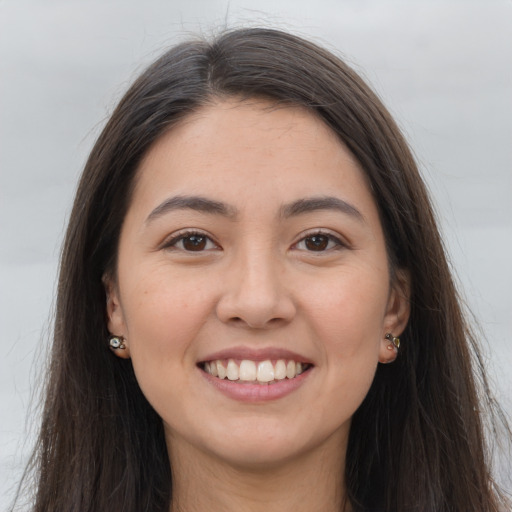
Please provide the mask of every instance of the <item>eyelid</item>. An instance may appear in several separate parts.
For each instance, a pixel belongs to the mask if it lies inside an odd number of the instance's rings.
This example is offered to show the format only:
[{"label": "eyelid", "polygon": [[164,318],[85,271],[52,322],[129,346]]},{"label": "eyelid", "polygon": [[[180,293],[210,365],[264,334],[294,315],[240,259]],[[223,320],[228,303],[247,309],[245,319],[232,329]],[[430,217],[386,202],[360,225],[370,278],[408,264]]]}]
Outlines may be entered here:
[{"label": "eyelid", "polygon": [[205,249],[201,251],[197,251],[197,253],[200,253],[212,250],[216,250],[221,249],[220,245],[216,241],[213,236],[204,231],[200,229],[192,228],[185,228],[173,233],[165,239],[162,243],[159,248],[164,249],[172,250],[173,249],[188,253],[192,253],[195,251],[186,251],[185,249],[177,248],[176,245],[179,241],[190,236],[198,235],[199,236],[203,236],[216,246],[214,249]]},{"label": "eyelid", "polygon": [[[187,237],[196,235],[206,237],[211,243],[215,245],[215,248],[205,249],[201,251],[196,251],[199,253],[214,250],[222,249],[213,236],[203,230],[195,228],[185,228],[172,234],[165,239],[160,246],[159,249],[175,249],[180,251],[193,253],[195,251],[186,251],[185,249],[177,248],[176,245],[179,241]],[[318,251],[319,253],[326,252],[342,248],[350,248],[350,244],[340,235],[324,228],[318,228],[309,230],[300,234],[297,240],[291,245],[291,249],[293,250],[297,249],[297,245],[309,237],[316,236],[325,236],[329,238],[329,240],[335,242],[336,246],[322,251]],[[316,252],[314,251],[307,251],[307,249],[302,249],[308,252]]]},{"label": "eyelid", "polygon": [[[318,251],[318,254],[324,253],[339,249],[346,248],[350,248],[350,244],[339,234],[327,229],[323,228],[318,228],[316,229],[312,229],[304,233],[300,234],[298,240],[292,244],[291,248],[296,249],[297,245],[302,242],[309,237],[315,236],[319,235],[328,237],[330,241],[334,241],[336,243],[336,247],[324,250],[325,251]],[[308,252],[315,253],[315,251],[307,251],[307,249],[303,249]]]}]

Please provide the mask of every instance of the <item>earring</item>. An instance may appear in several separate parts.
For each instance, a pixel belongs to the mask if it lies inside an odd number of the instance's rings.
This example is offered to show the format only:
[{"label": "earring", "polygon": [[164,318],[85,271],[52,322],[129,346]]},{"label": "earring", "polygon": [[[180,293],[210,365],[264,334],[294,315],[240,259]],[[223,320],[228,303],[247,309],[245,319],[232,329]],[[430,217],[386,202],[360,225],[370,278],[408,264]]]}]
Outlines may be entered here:
[{"label": "earring", "polygon": [[121,336],[111,336],[109,339],[109,347],[115,350],[120,349],[126,349],[125,342],[124,344],[125,339]]},{"label": "earring", "polygon": [[392,350],[399,349],[400,345],[400,340],[398,337],[394,337],[392,333],[387,333],[384,338],[390,341],[390,343],[387,347],[388,350]]}]

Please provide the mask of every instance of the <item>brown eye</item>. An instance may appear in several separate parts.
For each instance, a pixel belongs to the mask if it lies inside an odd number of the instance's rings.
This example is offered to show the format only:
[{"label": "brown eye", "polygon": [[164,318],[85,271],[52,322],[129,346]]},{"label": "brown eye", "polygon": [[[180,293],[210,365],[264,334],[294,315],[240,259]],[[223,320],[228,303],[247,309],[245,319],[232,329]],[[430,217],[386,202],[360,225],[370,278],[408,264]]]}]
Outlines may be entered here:
[{"label": "brown eye", "polygon": [[324,251],[328,247],[330,240],[329,236],[323,235],[314,235],[308,237],[304,240],[306,248],[311,251]]},{"label": "brown eye", "polygon": [[167,243],[164,247],[169,250],[178,250],[186,252],[200,252],[219,249],[218,245],[208,236],[199,232],[190,232],[188,233],[183,233],[177,236]]},{"label": "brown eye", "polygon": [[184,249],[188,251],[203,251],[206,247],[208,238],[203,235],[190,235],[182,238],[182,244]]},{"label": "brown eye", "polygon": [[306,236],[293,246],[294,249],[309,252],[318,252],[316,253],[328,252],[346,247],[346,245],[337,237],[329,233],[319,232],[313,233]]}]

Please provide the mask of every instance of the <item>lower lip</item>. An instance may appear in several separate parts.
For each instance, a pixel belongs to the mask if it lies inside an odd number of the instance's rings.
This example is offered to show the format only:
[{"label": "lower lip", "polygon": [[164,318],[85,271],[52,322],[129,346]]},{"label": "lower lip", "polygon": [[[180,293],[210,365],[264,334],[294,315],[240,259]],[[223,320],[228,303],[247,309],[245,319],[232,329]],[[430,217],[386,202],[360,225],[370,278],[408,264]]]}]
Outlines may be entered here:
[{"label": "lower lip", "polygon": [[300,387],[310,374],[313,369],[312,367],[303,373],[292,379],[284,379],[271,384],[256,384],[238,383],[238,381],[231,381],[227,379],[220,379],[211,375],[200,369],[199,370],[208,383],[212,385],[227,397],[235,400],[247,402],[263,402],[275,400],[285,397]]}]

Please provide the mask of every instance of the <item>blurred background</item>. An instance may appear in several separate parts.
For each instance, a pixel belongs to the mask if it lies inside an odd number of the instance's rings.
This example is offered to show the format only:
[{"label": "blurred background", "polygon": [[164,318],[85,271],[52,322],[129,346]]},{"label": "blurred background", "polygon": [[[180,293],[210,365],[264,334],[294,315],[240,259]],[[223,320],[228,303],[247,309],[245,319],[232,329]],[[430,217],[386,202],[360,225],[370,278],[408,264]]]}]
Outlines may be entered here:
[{"label": "blurred background", "polygon": [[7,508],[28,457],[38,421],[37,410],[41,370],[46,360],[60,247],[78,176],[92,145],[114,105],[136,75],[164,49],[194,34],[212,35],[227,27],[270,25],[306,36],[345,57],[372,85],[400,124],[415,152],[435,201],[447,247],[462,293],[481,328],[494,391],[507,411],[512,412],[512,17],[512,0],[230,0],[0,0],[0,510]]}]

